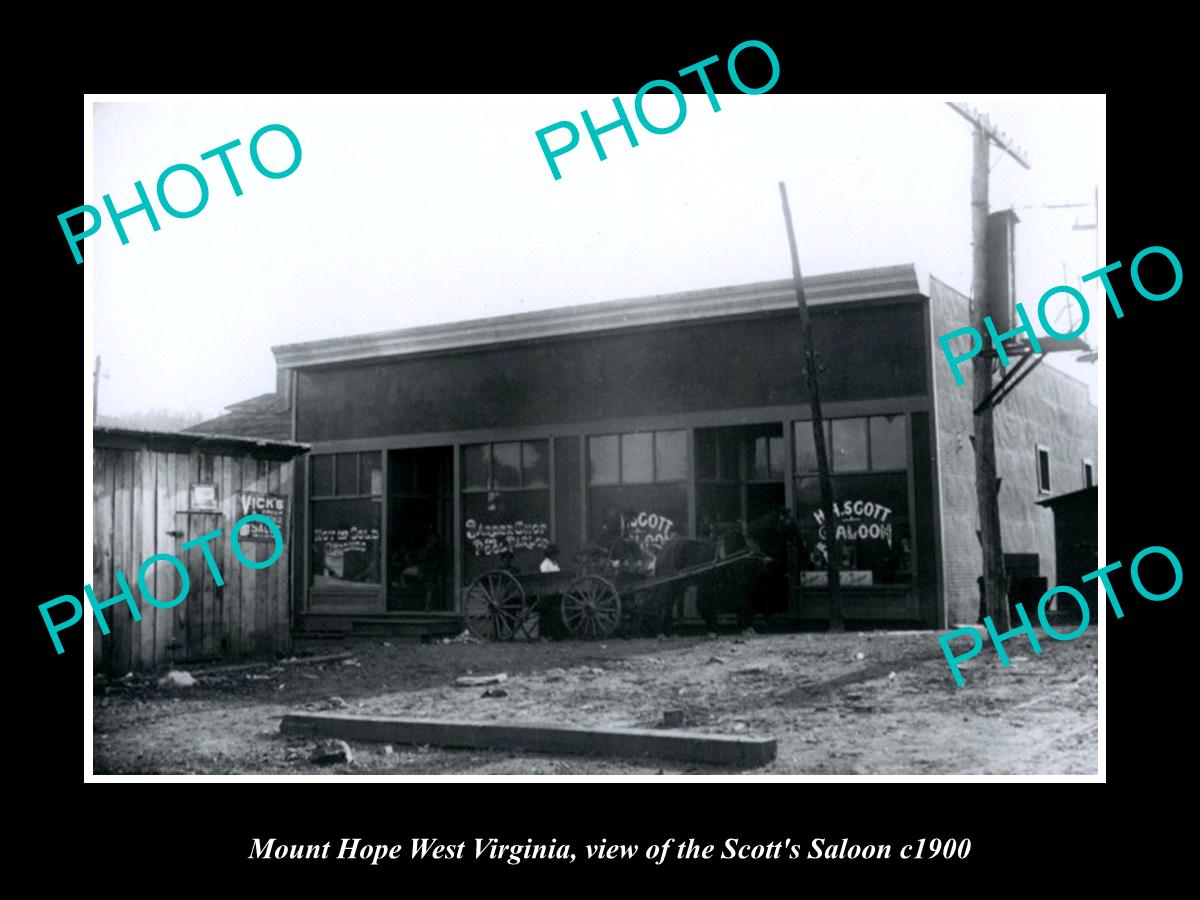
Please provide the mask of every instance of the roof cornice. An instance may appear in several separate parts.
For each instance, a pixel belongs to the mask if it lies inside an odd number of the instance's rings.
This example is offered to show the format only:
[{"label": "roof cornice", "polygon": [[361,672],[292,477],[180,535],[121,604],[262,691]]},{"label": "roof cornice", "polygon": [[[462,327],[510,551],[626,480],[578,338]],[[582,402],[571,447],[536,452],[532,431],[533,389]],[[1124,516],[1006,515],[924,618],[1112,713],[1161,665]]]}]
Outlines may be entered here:
[{"label": "roof cornice", "polygon": [[[743,315],[787,309],[795,304],[794,281],[786,279],[773,281],[579,305],[509,315],[283,345],[272,347],[278,367],[298,367],[453,350],[512,342]],[[905,296],[921,293],[914,265],[903,265],[807,277],[803,279],[807,303],[812,306]]]}]

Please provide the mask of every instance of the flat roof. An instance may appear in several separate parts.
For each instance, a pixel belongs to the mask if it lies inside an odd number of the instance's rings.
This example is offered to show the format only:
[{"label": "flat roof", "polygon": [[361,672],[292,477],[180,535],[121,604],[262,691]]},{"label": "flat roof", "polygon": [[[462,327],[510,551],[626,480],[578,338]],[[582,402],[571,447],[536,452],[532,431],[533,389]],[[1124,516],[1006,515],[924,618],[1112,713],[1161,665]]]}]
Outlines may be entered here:
[{"label": "flat roof", "polygon": [[[272,348],[278,367],[298,367],[450,350],[517,341],[586,334],[596,332],[783,310],[796,307],[794,280],[787,279],[562,307],[532,312],[281,345]],[[808,305],[815,306],[916,295],[921,294],[915,265],[901,265],[806,277],[802,280]]]}]

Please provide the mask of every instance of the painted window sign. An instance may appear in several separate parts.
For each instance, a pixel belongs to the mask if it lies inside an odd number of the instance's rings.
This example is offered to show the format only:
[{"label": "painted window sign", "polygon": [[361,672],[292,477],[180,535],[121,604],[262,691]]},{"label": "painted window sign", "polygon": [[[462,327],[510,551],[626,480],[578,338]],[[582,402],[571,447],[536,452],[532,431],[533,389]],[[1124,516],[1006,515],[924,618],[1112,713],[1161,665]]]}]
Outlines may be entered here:
[{"label": "painted window sign", "polygon": [[[287,515],[287,499],[284,495],[244,491],[238,493],[238,503],[243,516],[254,513],[269,517],[283,534]],[[252,520],[243,526],[238,536],[240,540],[263,542],[273,540],[271,532],[264,523],[258,520]]]},{"label": "painted window sign", "polygon": [[640,548],[657,553],[667,541],[674,526],[674,520],[664,515],[654,512],[641,511],[624,520],[624,536],[635,541]]},{"label": "painted window sign", "polygon": [[[835,505],[835,515],[838,520],[836,536],[839,541],[854,540],[884,540],[889,548],[892,546],[892,525],[889,521],[893,510],[883,504],[859,499],[854,501],[847,500]],[[824,518],[824,510],[818,508],[812,512],[817,524],[819,537],[823,543],[826,539],[826,532]]]},{"label": "painted window sign", "polygon": [[[912,538],[907,505],[908,476],[902,472],[864,472],[832,476],[835,529],[839,545],[843,584],[900,584],[912,582],[913,574]],[[800,568],[813,572],[806,584],[818,584],[827,565],[829,539],[835,535],[828,527],[822,507],[818,479],[810,475],[796,478],[796,513],[804,544]],[[848,572],[865,572],[870,576],[852,576]]]},{"label": "painted window sign", "polygon": [[550,544],[547,524],[520,520],[514,522],[482,523],[473,518],[467,520],[465,524],[466,538],[476,556],[497,556],[507,551],[515,553],[519,550],[537,550],[547,548]]}]

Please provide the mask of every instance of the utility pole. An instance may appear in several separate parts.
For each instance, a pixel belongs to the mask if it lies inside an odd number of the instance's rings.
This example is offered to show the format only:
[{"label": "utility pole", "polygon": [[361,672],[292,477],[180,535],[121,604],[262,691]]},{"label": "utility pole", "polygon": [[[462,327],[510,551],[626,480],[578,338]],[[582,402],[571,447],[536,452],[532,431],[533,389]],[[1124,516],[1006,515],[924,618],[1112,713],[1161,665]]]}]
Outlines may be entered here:
[{"label": "utility pole", "polygon": [[[992,389],[993,354],[980,353],[973,359],[974,431],[976,486],[984,576],[984,589],[987,611],[998,631],[1007,632],[1010,627],[1007,577],[1004,564],[996,469],[993,408],[988,399]],[[984,317],[990,314],[987,279],[987,241],[989,169],[989,149],[993,143],[1027,169],[1031,166],[1023,153],[983,115],[964,104],[950,102],[949,106],[974,126],[974,151],[971,199],[972,207],[973,267],[971,302],[971,323],[981,335],[985,333]]]},{"label": "utility pole", "polygon": [[805,360],[805,372],[812,413],[812,425],[817,458],[822,509],[826,534],[828,589],[831,631],[844,631],[841,600],[839,568],[840,558],[829,465],[825,442],[818,379],[818,369],[796,243],[785,184],[779,183],[792,261],[800,322],[801,346]]}]

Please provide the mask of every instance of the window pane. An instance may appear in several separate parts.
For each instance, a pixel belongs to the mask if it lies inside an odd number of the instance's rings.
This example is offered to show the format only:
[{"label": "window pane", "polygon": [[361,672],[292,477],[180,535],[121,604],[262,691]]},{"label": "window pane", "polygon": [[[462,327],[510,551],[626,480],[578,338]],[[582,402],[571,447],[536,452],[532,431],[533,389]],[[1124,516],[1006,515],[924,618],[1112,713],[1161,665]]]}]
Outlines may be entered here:
[{"label": "window pane", "polygon": [[613,484],[618,482],[618,438],[615,434],[588,438],[589,456],[589,484]]},{"label": "window pane", "polygon": [[771,479],[782,479],[784,476],[783,468],[784,464],[783,441],[783,436],[773,436],[768,438],[769,460],[768,477]]},{"label": "window pane", "polygon": [[728,430],[718,431],[718,477],[722,480],[739,480],[741,476],[739,460],[740,448],[740,439],[738,434]]},{"label": "window pane", "polygon": [[898,469],[907,469],[907,462],[905,416],[901,414],[890,416],[878,416],[870,418],[871,460],[871,468],[875,470]]},{"label": "window pane", "polygon": [[359,493],[378,496],[382,495],[382,481],[381,452],[364,452],[360,456],[360,480]]},{"label": "window pane", "polygon": [[622,457],[621,480],[625,483],[647,483],[653,481],[653,459],[652,432],[621,435],[621,451]]},{"label": "window pane", "polygon": [[[812,424],[810,420],[794,422],[795,448],[795,467],[797,473],[816,472],[818,468],[816,451],[813,436]],[[824,420],[824,427],[827,454],[830,447],[830,420]]]},{"label": "window pane", "polygon": [[1051,491],[1050,480],[1050,460],[1048,450],[1038,449],[1039,476],[1039,490],[1047,492]]},{"label": "window pane", "polygon": [[523,483],[525,487],[549,487],[549,464],[548,441],[533,441],[522,443]]},{"label": "window pane", "polygon": [[489,486],[488,479],[488,453],[490,445],[486,444],[464,446],[462,450],[463,466],[462,476],[463,482],[463,490],[487,490]]},{"label": "window pane", "polygon": [[769,455],[768,438],[764,436],[759,436],[754,439],[754,453],[751,474],[751,480],[766,480],[769,476]]},{"label": "window pane", "polygon": [[505,488],[520,487],[521,464],[520,459],[520,443],[513,442],[493,444],[493,488]]},{"label": "window pane", "polygon": [[696,472],[698,479],[712,479],[716,477],[716,441],[714,432],[707,429],[697,430],[695,438]]},{"label": "window pane", "polygon": [[831,470],[835,472],[843,472],[864,471],[868,469],[867,446],[867,421],[864,417],[852,419],[837,419],[832,421],[833,454]]},{"label": "window pane", "polygon": [[686,435],[683,430],[657,432],[655,436],[655,480],[660,482],[687,480],[686,450]]},{"label": "window pane", "polygon": [[333,470],[333,455],[313,455],[311,459],[311,483],[313,496],[329,496],[334,493]]},{"label": "window pane", "polygon": [[338,496],[353,495],[358,493],[357,453],[352,453],[336,454],[336,492]]}]

